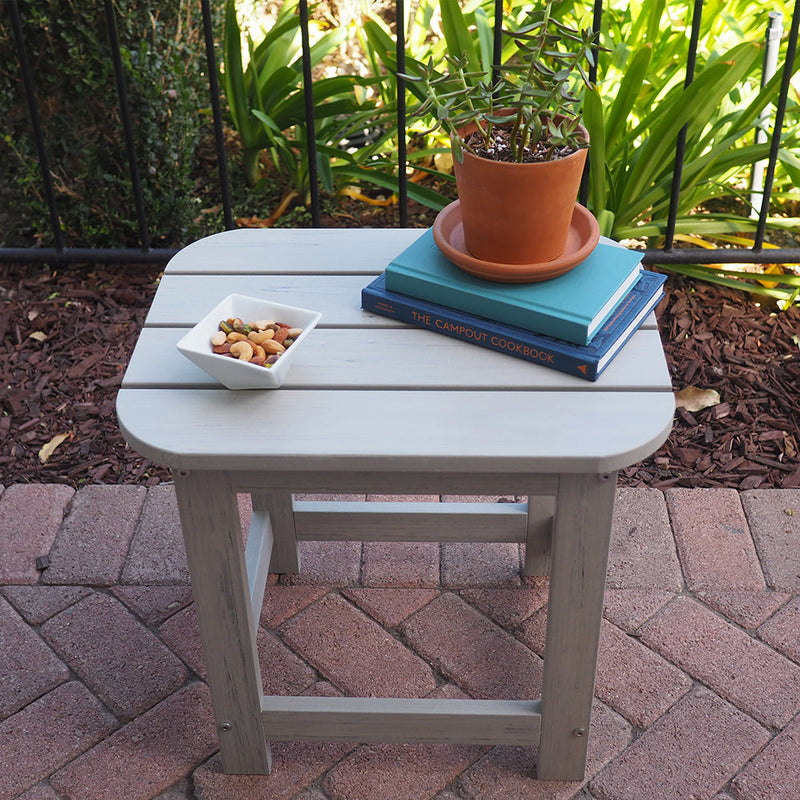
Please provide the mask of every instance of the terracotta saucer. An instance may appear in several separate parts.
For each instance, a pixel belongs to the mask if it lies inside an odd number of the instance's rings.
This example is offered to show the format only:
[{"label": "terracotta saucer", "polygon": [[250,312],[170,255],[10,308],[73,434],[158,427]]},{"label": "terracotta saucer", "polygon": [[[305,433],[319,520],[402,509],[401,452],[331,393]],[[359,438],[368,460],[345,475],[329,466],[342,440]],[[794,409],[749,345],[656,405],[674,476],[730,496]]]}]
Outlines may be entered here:
[{"label": "terracotta saucer", "polygon": [[459,201],[455,200],[438,213],[433,225],[433,234],[436,244],[448,259],[465,271],[480,278],[507,283],[523,283],[536,282],[558,277],[579,264],[593,251],[599,239],[599,226],[594,216],[583,206],[576,203],[565,251],[558,257],[546,262],[531,264],[510,264],[485,261],[474,257],[466,250]]}]

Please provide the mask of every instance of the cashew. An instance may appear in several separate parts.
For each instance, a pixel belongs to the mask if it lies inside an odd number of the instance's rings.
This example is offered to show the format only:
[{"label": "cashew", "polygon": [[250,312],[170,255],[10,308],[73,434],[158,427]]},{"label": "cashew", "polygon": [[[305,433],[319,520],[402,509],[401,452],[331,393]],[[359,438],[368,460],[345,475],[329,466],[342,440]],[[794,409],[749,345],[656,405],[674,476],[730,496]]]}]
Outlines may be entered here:
[{"label": "cashew", "polygon": [[227,342],[233,343],[247,340],[247,335],[241,332],[237,331],[232,332],[227,334]]},{"label": "cashew", "polygon": [[250,342],[245,339],[245,340],[233,343],[230,350],[231,354],[240,360],[248,362],[253,356],[254,352],[253,347]]},{"label": "cashew", "polygon": [[251,327],[259,331],[263,331],[271,325],[275,323],[270,320],[264,320],[260,320],[253,323]]},{"label": "cashew", "polygon": [[256,344],[261,345],[265,341],[273,338],[275,334],[274,330],[269,329],[262,331],[254,331],[248,334],[248,339]]}]

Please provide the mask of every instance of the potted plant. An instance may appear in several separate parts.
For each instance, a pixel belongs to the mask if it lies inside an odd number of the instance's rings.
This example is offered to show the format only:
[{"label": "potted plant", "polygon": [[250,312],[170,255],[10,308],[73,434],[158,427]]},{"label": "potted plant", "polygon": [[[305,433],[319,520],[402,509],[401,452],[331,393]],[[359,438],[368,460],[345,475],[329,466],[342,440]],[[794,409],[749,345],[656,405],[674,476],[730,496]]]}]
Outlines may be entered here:
[{"label": "potted plant", "polygon": [[581,124],[575,87],[592,86],[584,66],[593,63],[596,37],[591,31],[575,29],[552,17],[552,1],[532,13],[524,26],[511,34],[517,49],[488,83],[484,72],[470,70],[466,58],[447,56],[448,70],[440,74],[430,59],[427,64],[413,61],[407,79],[421,86],[424,100],[414,114],[433,116],[438,126],[450,136],[459,201],[441,211],[433,230],[438,245],[461,267],[498,280],[535,280],[560,274],[584,258],[596,244],[600,231],[591,213],[575,204],[588,148],[588,133]]}]

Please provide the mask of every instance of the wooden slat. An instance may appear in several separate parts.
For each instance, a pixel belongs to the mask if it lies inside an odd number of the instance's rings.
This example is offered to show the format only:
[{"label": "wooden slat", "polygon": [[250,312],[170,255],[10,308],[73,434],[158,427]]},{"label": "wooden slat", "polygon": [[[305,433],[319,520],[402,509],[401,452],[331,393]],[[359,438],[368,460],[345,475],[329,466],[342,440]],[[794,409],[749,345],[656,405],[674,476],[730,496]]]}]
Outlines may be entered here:
[{"label": "wooden slat", "polygon": [[166,275],[207,273],[220,274],[271,272],[286,272],[371,274],[380,269],[423,233],[423,229],[336,229],[330,228],[311,231],[300,229],[271,229],[267,230],[247,229],[221,232],[189,245],[170,260],[166,270]]},{"label": "wooden slat", "polygon": [[[467,380],[470,389],[568,389],[574,391],[608,391],[633,388],[650,391],[662,389],[670,380],[663,358],[657,358],[661,346],[658,331],[643,329],[637,332],[595,383],[504,354],[427,331],[403,327],[391,329],[344,330],[316,329],[303,342],[285,382],[284,388],[341,388],[464,389]],[[150,328],[143,331],[132,354],[123,384],[124,388],[219,387],[217,381],[182,355],[174,346],[187,329]],[[397,367],[402,363],[409,365],[405,370]]]},{"label": "wooden slat", "polygon": [[[175,275],[163,277],[146,320],[146,325],[152,327],[191,327],[229,294],[237,293],[322,312],[321,328],[341,328],[408,327],[401,322],[361,310],[361,289],[372,280],[370,276],[350,275],[279,275]],[[655,329],[655,320],[651,319],[646,326]]]},{"label": "wooden slat", "polygon": [[525,540],[527,517],[527,503],[452,503],[370,502],[294,501],[297,539],[303,540],[384,541],[520,542]]},{"label": "wooden slat", "polygon": [[385,470],[398,473],[429,470],[459,473],[607,472],[635,462],[655,451],[671,431],[674,403],[673,392],[475,392],[326,390],[308,391],[284,389],[274,391],[178,390],[122,389],[117,396],[118,419],[127,441],[143,456],[177,469],[199,468],[233,470],[324,472]]},{"label": "wooden slat", "polygon": [[266,737],[270,740],[449,743],[477,744],[511,744],[536,746],[539,742],[540,704],[536,701],[407,699],[384,698],[277,697],[269,696],[262,699],[263,719]]}]

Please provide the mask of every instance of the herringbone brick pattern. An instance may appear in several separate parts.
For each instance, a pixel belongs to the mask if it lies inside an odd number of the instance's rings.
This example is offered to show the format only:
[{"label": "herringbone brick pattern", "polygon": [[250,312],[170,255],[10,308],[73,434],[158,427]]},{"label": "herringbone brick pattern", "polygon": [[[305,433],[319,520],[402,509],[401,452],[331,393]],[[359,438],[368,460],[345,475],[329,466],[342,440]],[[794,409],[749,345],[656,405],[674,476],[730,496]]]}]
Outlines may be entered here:
[{"label": "herringbone brick pattern", "polygon": [[[61,485],[14,485],[0,490],[0,800],[569,800],[798,800],[800,792],[800,490],[618,490],[586,781],[581,783],[536,782],[534,751],[519,747],[274,743],[271,776],[227,776],[222,772],[172,487],[93,486],[75,492]],[[257,638],[266,693],[513,698],[535,697],[541,687],[548,580],[522,577],[523,554],[517,545],[303,543],[303,573],[270,578]],[[242,518],[250,514],[247,498],[240,498]]]}]

